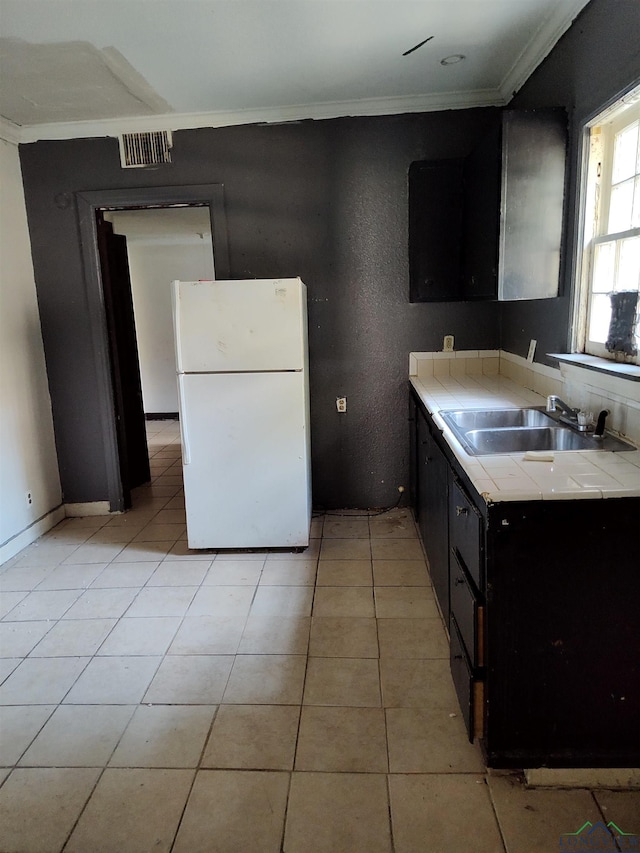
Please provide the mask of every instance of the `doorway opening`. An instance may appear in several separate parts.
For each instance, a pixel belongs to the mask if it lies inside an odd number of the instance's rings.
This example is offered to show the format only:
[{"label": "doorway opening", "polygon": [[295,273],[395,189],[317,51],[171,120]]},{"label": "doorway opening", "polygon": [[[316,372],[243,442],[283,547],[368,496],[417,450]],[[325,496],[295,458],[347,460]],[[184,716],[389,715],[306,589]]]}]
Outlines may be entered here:
[{"label": "doorway opening", "polygon": [[146,415],[157,417],[178,414],[171,300],[171,281],[229,277],[226,229],[221,185],[201,187],[157,188],[86,193],[77,195],[91,324],[98,372],[97,380],[101,403],[101,418],[111,511],[123,511],[131,507],[131,489],[151,480],[146,433]]}]

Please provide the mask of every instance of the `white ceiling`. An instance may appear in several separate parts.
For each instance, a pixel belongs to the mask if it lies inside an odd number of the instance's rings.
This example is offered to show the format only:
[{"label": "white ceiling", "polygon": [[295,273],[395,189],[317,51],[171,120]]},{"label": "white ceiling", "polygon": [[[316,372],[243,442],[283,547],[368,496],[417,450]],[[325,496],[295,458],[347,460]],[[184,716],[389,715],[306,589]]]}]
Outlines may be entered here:
[{"label": "white ceiling", "polygon": [[[0,109],[4,130],[12,130],[21,140],[114,134],[124,131],[165,129],[352,115],[373,115],[507,103],[589,0],[0,0]],[[439,60],[453,54],[464,54],[464,61],[444,67]],[[431,36],[427,44],[403,57],[403,53]]]}]

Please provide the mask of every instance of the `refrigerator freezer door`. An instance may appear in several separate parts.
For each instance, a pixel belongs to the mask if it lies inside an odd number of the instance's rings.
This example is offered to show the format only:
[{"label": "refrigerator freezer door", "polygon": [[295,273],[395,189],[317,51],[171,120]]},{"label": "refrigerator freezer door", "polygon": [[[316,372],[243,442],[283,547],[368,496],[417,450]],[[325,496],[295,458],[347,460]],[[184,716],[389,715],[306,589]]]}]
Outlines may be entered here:
[{"label": "refrigerator freezer door", "polygon": [[307,396],[306,372],[283,372],[279,373],[189,374],[182,377],[181,426],[188,436],[189,463],[183,466],[189,548],[303,547],[308,545],[311,512],[309,438],[305,423]]},{"label": "refrigerator freezer door", "polygon": [[174,282],[174,320],[176,344],[177,370],[184,373],[206,372],[301,370],[304,366],[307,342],[306,287],[299,278],[286,279],[197,282]]}]

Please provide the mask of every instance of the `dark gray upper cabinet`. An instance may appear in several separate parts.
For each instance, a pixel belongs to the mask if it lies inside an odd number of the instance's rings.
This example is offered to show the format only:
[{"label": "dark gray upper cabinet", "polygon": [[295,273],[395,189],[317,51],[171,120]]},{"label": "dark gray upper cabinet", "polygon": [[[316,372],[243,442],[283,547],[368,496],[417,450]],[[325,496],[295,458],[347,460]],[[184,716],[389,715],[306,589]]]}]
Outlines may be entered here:
[{"label": "dark gray upper cabinet", "polygon": [[461,239],[462,253],[461,263],[462,277],[460,289],[462,300],[495,300],[498,292],[498,256],[500,217],[501,153],[502,127],[501,114],[498,113],[480,140],[464,161],[462,235]]},{"label": "dark gray upper cabinet", "polygon": [[477,144],[466,158],[446,161],[425,161],[412,164],[409,173],[409,229],[410,301],[452,301],[537,299],[555,297],[558,293],[563,214],[567,136],[567,116],[563,108],[532,110],[503,110],[496,114]]},{"label": "dark gray upper cabinet", "polygon": [[464,158],[454,158],[449,160],[420,161],[412,163],[409,170],[409,240],[410,302],[449,301],[460,299],[461,273],[461,247],[463,204],[463,180]]},{"label": "dark gray upper cabinet", "polygon": [[502,135],[502,160],[498,278],[498,298],[505,301],[556,297],[558,293],[565,181],[565,168],[567,137],[567,119],[564,109],[554,110],[512,110],[503,112]]}]

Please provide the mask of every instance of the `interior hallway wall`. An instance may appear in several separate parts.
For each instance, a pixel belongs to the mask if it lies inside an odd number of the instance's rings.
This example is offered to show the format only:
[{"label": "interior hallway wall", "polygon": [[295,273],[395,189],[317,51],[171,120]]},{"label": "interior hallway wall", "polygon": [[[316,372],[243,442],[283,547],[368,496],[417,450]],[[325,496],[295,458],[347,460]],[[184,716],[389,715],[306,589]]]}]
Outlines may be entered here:
[{"label": "interior hallway wall", "polygon": [[[45,363],[19,159],[17,146],[0,139],[0,175],[2,186],[0,197],[0,255],[2,262],[0,279],[0,563],[8,559],[59,519],[54,512],[61,505],[61,492]],[[28,490],[33,498],[30,505],[26,499]]]},{"label": "interior hallway wall", "polygon": [[146,414],[176,413],[178,409],[171,287],[171,282],[177,279],[186,280],[214,279],[213,255],[208,208],[119,211],[107,213],[105,217],[113,222],[115,232],[126,236],[133,301],[144,410]]},{"label": "interior hallway wall", "polygon": [[176,238],[175,242],[151,242],[139,240],[128,241],[128,247],[144,406],[145,413],[174,413],[178,411],[177,387],[171,295],[171,282],[176,279],[188,280],[213,279],[213,266],[210,245],[207,253],[202,242],[179,242]]}]

